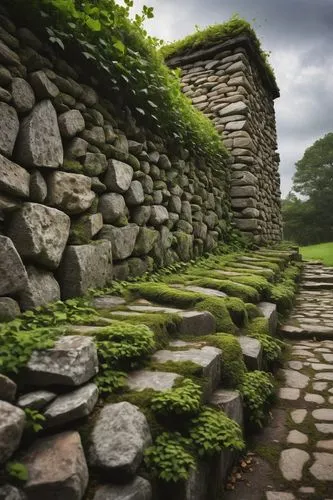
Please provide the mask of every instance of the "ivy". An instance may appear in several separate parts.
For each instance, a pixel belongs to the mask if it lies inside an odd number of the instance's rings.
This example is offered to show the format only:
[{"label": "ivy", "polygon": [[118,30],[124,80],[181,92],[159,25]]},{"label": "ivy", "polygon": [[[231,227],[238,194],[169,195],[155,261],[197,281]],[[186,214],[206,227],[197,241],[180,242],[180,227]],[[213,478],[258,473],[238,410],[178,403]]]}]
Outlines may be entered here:
[{"label": "ivy", "polygon": [[200,386],[189,379],[184,379],[178,387],[162,392],[158,393],[152,398],[151,405],[153,411],[159,415],[167,416],[178,415],[189,415],[197,413],[199,411],[202,391]]}]

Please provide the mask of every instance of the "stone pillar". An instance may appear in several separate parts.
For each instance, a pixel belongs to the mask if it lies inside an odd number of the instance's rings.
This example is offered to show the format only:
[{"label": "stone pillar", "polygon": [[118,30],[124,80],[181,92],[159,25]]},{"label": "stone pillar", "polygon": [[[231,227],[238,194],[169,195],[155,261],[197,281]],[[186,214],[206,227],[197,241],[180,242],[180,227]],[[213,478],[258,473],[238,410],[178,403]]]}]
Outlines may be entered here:
[{"label": "stone pillar", "polygon": [[234,221],[239,230],[252,237],[258,243],[278,242],[281,238],[280,181],[278,169],[279,161],[277,146],[274,100],[280,95],[274,77],[265,65],[261,55],[249,37],[242,35],[207,47],[190,49],[185,53],[171,57],[166,63],[173,68],[181,68],[183,92],[191,99],[193,104],[213,121],[232,157],[232,168],[231,203],[234,214]]}]

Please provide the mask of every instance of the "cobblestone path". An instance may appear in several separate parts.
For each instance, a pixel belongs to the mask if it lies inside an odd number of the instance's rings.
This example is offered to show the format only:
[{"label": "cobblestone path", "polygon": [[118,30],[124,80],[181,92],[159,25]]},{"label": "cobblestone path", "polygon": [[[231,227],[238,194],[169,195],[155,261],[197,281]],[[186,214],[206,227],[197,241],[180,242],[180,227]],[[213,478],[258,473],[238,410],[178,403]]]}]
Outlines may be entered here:
[{"label": "cobblestone path", "polygon": [[316,264],[310,264],[305,266],[300,290],[293,313],[287,323],[281,330],[285,338],[289,339],[290,351],[286,364],[279,374],[281,380],[277,403],[273,411],[271,424],[257,437],[253,447],[255,453],[253,471],[244,475],[233,492],[228,492],[225,498],[243,500],[291,500],[300,499],[323,500],[333,500],[333,269]]}]

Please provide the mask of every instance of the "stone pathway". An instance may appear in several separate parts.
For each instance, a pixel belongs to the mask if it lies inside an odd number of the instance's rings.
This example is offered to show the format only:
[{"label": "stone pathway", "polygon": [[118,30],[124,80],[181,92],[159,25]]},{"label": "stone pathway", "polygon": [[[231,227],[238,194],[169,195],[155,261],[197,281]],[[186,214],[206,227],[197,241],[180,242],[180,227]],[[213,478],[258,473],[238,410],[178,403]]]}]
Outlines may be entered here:
[{"label": "stone pathway", "polygon": [[280,386],[277,403],[272,414],[272,422],[255,440],[253,447],[255,455],[253,472],[242,476],[243,480],[236,484],[235,490],[227,493],[225,498],[229,500],[298,500],[302,499],[321,500],[333,500],[333,268],[327,268],[318,264],[307,264],[304,269],[302,282],[296,302],[296,306],[287,324],[281,328],[282,334],[289,339],[290,353],[283,370],[279,372]]}]

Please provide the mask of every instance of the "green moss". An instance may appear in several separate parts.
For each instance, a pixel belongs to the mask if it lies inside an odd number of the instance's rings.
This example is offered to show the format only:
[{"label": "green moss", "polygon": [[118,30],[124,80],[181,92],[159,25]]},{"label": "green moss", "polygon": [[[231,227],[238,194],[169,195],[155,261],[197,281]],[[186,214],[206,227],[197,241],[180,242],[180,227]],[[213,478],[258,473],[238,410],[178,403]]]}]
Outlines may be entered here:
[{"label": "green moss", "polygon": [[201,294],[170,287],[162,282],[159,283],[140,283],[128,286],[128,290],[135,295],[160,304],[164,304],[176,307],[180,307],[189,308],[194,306],[202,298]]},{"label": "green moss", "polygon": [[283,444],[274,442],[275,443],[263,444],[259,444],[254,448],[254,452],[259,456],[265,460],[273,467],[275,471],[279,471],[278,462],[279,464],[280,455],[283,448]]},{"label": "green moss", "polygon": [[211,313],[215,318],[217,331],[221,332],[232,333],[236,332],[236,328],[232,320],[227,307],[224,300],[217,297],[210,297],[204,299],[195,306],[196,310],[203,311],[207,311]]},{"label": "green moss", "polygon": [[178,374],[188,378],[197,378],[202,376],[202,367],[199,365],[191,361],[168,361],[164,363],[160,363],[152,361],[146,366],[153,371],[161,371],[174,373],[178,373]]},{"label": "green moss", "polygon": [[278,311],[283,314],[287,313],[291,309],[293,305],[293,301],[295,293],[295,285],[291,280],[287,280],[273,285],[270,294],[270,300],[276,303]]},{"label": "green moss", "polygon": [[263,299],[268,297],[271,289],[271,285],[266,278],[259,276],[237,276],[227,278],[231,281],[241,284],[247,285],[257,290],[261,297]]},{"label": "green moss", "polygon": [[230,262],[225,268],[225,270],[234,271],[247,274],[252,274],[264,276],[265,278],[269,279],[274,277],[274,272],[270,269],[255,269],[255,264],[252,264],[248,263],[248,264],[240,262]]},{"label": "green moss", "polygon": [[242,300],[235,297],[226,297],[224,301],[234,324],[239,327],[243,327],[247,325],[248,319],[248,315],[246,305]]},{"label": "green moss", "polygon": [[191,284],[207,288],[211,288],[219,290],[225,292],[227,295],[237,297],[241,299],[246,302],[259,302],[259,295],[257,291],[253,288],[247,285],[238,284],[228,280],[220,280],[212,278],[196,278],[194,275],[191,279]]},{"label": "green moss", "polygon": [[245,305],[247,312],[249,321],[250,320],[262,316],[262,314],[258,307],[254,304],[250,303],[246,303]]},{"label": "green moss", "polygon": [[241,348],[237,338],[232,335],[219,334],[203,337],[202,339],[210,345],[212,345],[222,350],[222,385],[226,387],[237,388],[242,382],[246,369]]},{"label": "green moss", "polygon": [[62,166],[62,170],[66,171],[67,172],[78,173],[82,174],[83,172],[83,165],[79,162],[74,160],[64,159],[63,165]]}]

